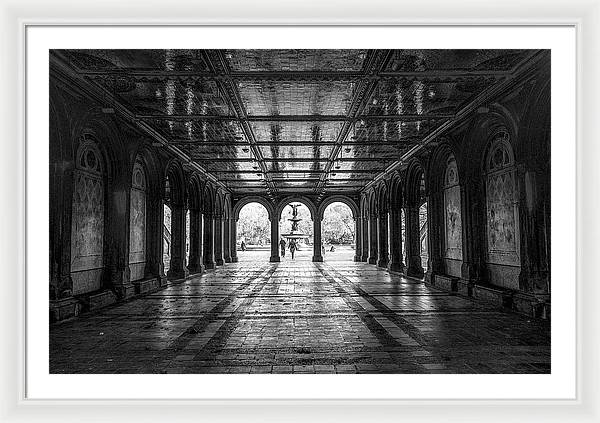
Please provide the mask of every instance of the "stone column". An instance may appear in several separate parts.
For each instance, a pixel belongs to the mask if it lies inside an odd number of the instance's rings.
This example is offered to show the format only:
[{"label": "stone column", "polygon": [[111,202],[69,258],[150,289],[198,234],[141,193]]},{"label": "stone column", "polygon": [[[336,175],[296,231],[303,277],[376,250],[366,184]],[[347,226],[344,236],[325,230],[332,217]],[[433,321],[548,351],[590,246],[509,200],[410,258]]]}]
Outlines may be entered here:
[{"label": "stone column", "polygon": [[368,262],[369,252],[369,247],[370,243],[369,238],[369,219],[367,215],[361,216],[362,233],[361,231],[362,237],[362,247],[361,262]]},{"label": "stone column", "polygon": [[51,164],[51,168],[56,170],[57,183],[50,188],[50,196],[51,200],[55,195],[58,200],[54,208],[54,203],[50,200],[50,207],[55,209],[50,214],[50,240],[55,253],[51,262],[54,266],[50,276],[51,280],[49,296],[50,302],[50,321],[53,322],[76,316],[81,312],[81,306],[73,296],[73,283],[70,270],[71,260],[71,240],[73,189],[73,176],[72,163],[68,168],[63,171],[58,165],[55,169]]},{"label": "stone column", "polygon": [[423,278],[424,274],[424,270],[422,266],[420,252],[420,239],[419,216],[419,211],[418,207],[407,207],[405,210],[406,228],[407,252],[408,261],[407,275],[412,277]]},{"label": "stone column", "polygon": [[186,229],[186,210],[183,205],[173,204],[172,208],[171,229],[171,254],[170,267],[167,275],[169,279],[178,279],[185,278],[190,274],[185,264],[185,259],[186,253],[185,249]]},{"label": "stone column", "polygon": [[404,272],[405,268],[403,261],[403,251],[401,231],[401,210],[393,207],[390,211],[390,221],[389,228],[391,236],[390,237],[390,260],[389,267],[391,271],[400,272]]},{"label": "stone column", "polygon": [[[130,194],[131,184],[129,180],[128,183],[122,182],[113,184],[112,191],[108,193],[109,200],[105,209],[105,213],[109,216],[109,222],[105,227],[105,239],[109,241],[108,256],[108,260],[105,261],[105,270],[107,267],[110,280],[104,287],[106,289],[113,289],[119,298],[125,299],[135,295],[135,288],[130,280],[129,257],[130,213]],[[110,189],[110,187],[105,187],[105,189]]]},{"label": "stone column", "polygon": [[476,184],[473,180],[468,183],[460,185],[461,195],[462,245],[462,255],[463,259],[461,269],[461,283],[466,286],[465,291],[470,293],[476,281],[480,280],[481,274],[481,265],[484,248],[482,248],[482,231],[485,231],[485,222],[479,217],[485,215],[483,200],[483,191],[481,185]]},{"label": "stone column", "polygon": [[215,269],[214,252],[214,216],[205,212],[204,217],[204,240],[203,244],[204,248],[203,255],[204,264],[206,269]]},{"label": "stone column", "polygon": [[216,214],[215,217],[214,245],[215,265],[220,266],[224,264],[223,253],[223,218],[221,214]]},{"label": "stone column", "polygon": [[369,217],[369,223],[368,227],[369,235],[369,251],[368,264],[376,264],[378,257],[378,250],[377,227],[377,218],[376,214],[371,214]]},{"label": "stone column", "polygon": [[355,244],[355,249],[354,262],[358,262],[362,261],[362,219],[360,215],[358,215],[354,218],[355,228],[355,234],[354,238]]},{"label": "stone column", "polygon": [[190,210],[190,250],[188,268],[191,273],[200,273],[204,270],[203,261],[203,222],[202,213],[198,210]]},{"label": "stone column", "polygon": [[434,275],[446,274],[446,266],[444,260],[445,250],[444,252],[445,238],[445,215],[444,192],[438,191],[430,194],[427,199],[428,208],[427,209],[428,231],[427,230],[428,256],[427,271],[425,277],[426,281],[431,283],[434,279]]},{"label": "stone column", "polygon": [[164,202],[162,198],[155,193],[148,192],[147,203],[147,207],[146,250],[146,254],[145,279],[157,278],[160,286],[166,286],[167,280],[164,270],[163,255],[164,242],[163,244],[164,228]]},{"label": "stone column", "polygon": [[313,253],[312,262],[323,262],[322,249],[322,241],[321,237],[322,225],[322,218],[319,216],[315,216],[313,223],[314,227],[313,232],[314,237],[313,241]]},{"label": "stone column", "polygon": [[274,217],[271,220],[271,253],[270,262],[280,262],[279,251],[279,220]]},{"label": "stone column", "polygon": [[[550,210],[550,194],[548,177],[549,172],[538,173],[534,170],[525,170],[519,170],[519,179],[524,189],[520,191],[519,211],[521,271],[519,277],[519,289],[535,299],[531,305],[531,311],[534,316],[545,318],[549,318],[550,284],[550,226],[549,222]],[[525,311],[529,311],[515,298],[513,307]],[[526,301],[531,304],[531,298]]]},{"label": "stone column", "polygon": [[230,242],[231,248],[231,262],[235,263],[238,262],[237,249],[237,224],[238,220],[233,218],[231,220],[231,238]]},{"label": "stone column", "polygon": [[388,240],[388,213],[380,213],[378,217],[378,228],[377,232],[378,240],[378,248],[379,252],[378,257],[377,266],[385,268],[389,265]]},{"label": "stone column", "polygon": [[232,263],[231,252],[231,238],[230,234],[231,224],[231,220],[228,216],[223,219],[223,257],[225,263]]}]

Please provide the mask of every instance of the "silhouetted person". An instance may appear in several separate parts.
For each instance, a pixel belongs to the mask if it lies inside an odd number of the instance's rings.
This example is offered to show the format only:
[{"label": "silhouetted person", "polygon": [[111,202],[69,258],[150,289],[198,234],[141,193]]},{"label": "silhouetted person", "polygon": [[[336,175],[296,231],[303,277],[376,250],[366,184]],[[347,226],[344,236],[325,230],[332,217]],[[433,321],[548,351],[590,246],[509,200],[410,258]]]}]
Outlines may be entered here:
[{"label": "silhouetted person", "polygon": [[286,245],[286,243],[284,239],[282,238],[280,241],[280,249],[282,257],[285,257]]},{"label": "silhouetted person", "polygon": [[246,251],[246,245],[244,240],[242,240],[240,244],[241,249],[242,251]]},{"label": "silhouetted person", "polygon": [[292,256],[292,260],[294,260],[294,254],[297,248],[296,243],[294,240],[291,240],[289,246],[290,251]]}]

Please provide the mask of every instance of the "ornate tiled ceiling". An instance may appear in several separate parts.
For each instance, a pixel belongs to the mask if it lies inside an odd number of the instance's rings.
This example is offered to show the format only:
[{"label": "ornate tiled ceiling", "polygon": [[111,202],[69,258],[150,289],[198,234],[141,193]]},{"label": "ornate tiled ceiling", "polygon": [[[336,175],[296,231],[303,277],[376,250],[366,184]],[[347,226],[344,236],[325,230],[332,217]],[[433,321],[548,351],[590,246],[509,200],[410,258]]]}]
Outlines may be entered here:
[{"label": "ornate tiled ceiling", "polygon": [[533,53],[528,50],[52,50],[52,57],[113,99],[138,121],[148,125],[166,145],[177,149],[235,193],[242,194],[269,192],[273,194],[297,193],[356,192],[389,166],[459,114],[466,107],[511,76]]}]

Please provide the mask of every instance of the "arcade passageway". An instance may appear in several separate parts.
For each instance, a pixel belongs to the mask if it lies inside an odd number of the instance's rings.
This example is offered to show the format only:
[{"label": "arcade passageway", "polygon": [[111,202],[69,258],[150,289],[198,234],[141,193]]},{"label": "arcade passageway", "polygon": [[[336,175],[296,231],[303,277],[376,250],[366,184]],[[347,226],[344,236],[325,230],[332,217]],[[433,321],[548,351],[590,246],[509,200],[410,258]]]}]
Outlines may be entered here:
[{"label": "arcade passageway", "polygon": [[[111,50],[50,50],[49,275],[50,364],[53,372],[505,372],[549,372],[551,302],[550,119],[550,50]],[[281,253],[285,238],[300,249],[294,261]]]},{"label": "arcade passageway", "polygon": [[54,373],[540,373],[550,371],[549,324],[431,288],[416,280],[394,275],[370,265],[345,261],[314,263],[308,260],[260,263],[253,259],[258,253],[246,252],[242,261],[209,273],[170,285],[163,290],[73,321],[51,327],[50,371]]}]

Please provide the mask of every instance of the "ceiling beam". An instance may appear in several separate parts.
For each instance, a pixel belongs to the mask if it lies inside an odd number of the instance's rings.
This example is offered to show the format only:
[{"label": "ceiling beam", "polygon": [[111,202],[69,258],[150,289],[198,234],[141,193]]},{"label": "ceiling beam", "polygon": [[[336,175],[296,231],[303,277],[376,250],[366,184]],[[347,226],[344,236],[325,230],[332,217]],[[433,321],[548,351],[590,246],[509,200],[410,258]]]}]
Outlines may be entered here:
[{"label": "ceiling beam", "polygon": [[491,86],[484,90],[468,103],[458,110],[454,118],[449,120],[441,125],[425,137],[416,145],[407,151],[396,161],[390,165],[376,176],[373,180],[364,187],[363,191],[367,190],[380,180],[384,178],[395,170],[401,168],[406,162],[438,137],[467,117],[481,106],[490,102],[516,85],[522,77],[526,75],[537,63],[545,57],[545,50],[535,50],[518,64],[514,68],[509,77]]},{"label": "ceiling beam", "polygon": [[276,191],[276,186],[268,179],[270,178],[267,172],[267,167],[263,159],[262,152],[256,145],[256,139],[251,126],[246,120],[248,116],[236,83],[230,77],[231,71],[227,63],[222,50],[202,51],[206,62],[213,72],[221,74],[224,78],[216,81],[218,88],[227,100],[231,109],[235,111],[237,117],[240,121],[240,126],[251,149],[267,181],[268,186],[271,190]]},{"label": "ceiling beam", "polygon": [[[361,80],[357,85],[349,107],[347,114],[351,121],[345,122],[336,139],[336,145],[332,150],[329,157],[332,160],[326,165],[325,172],[315,190],[315,194],[322,194],[324,191],[325,180],[333,165],[333,162],[340,152],[343,144],[349,133],[354,121],[362,112],[365,108],[368,101],[375,89],[378,83],[377,79]],[[372,54],[367,56],[371,58],[364,66],[365,73],[377,76],[378,73],[383,71],[392,55],[392,50],[375,50]]]},{"label": "ceiling beam", "polygon": [[[307,170],[291,169],[289,170],[270,170],[266,172],[269,174],[318,174],[324,175],[327,173],[322,170]],[[346,173],[366,173],[375,174],[385,169],[357,169],[353,170],[345,169],[341,169],[332,171],[331,173],[339,173],[337,174]],[[254,170],[213,170],[212,173],[217,174],[262,174],[262,172]],[[321,178],[321,182],[325,180],[325,178]]]},{"label": "ceiling beam", "polygon": [[176,156],[185,164],[190,166],[197,171],[208,180],[215,183],[223,188],[226,188],[224,184],[220,183],[216,177],[207,171],[200,165],[192,161],[188,155],[175,146],[169,145],[168,140],[157,131],[146,123],[135,119],[135,113],[128,107],[123,104],[108,90],[100,84],[96,84],[78,74],[77,69],[71,66],[70,61],[59,52],[54,49],[49,56],[50,62],[68,77],[72,81],[81,85],[89,96],[100,104],[110,104],[112,108],[144,133],[148,134],[156,143],[160,143],[170,154]]},{"label": "ceiling beam", "polygon": [[[192,141],[184,140],[173,140],[168,143],[175,145],[202,147],[244,147],[244,146],[248,147],[248,143],[244,142],[216,141],[208,141],[196,140]],[[337,144],[333,141],[284,141],[280,143],[270,142],[261,142],[259,141],[254,144],[258,146],[279,147],[283,147],[306,146],[310,147],[319,146],[334,146]],[[402,142],[395,141],[393,142],[380,140],[350,141],[344,142],[344,146],[384,146],[395,147],[404,146],[415,142],[415,138],[405,138]]]},{"label": "ceiling beam", "polygon": [[389,79],[442,79],[446,78],[459,79],[486,78],[502,78],[510,74],[510,71],[479,70],[450,70],[398,71],[381,71],[375,74],[361,71],[237,71],[231,71],[226,75],[212,71],[207,72],[187,71],[176,71],[141,69],[116,68],[101,70],[80,70],[79,74],[92,78],[107,78],[130,77],[149,80],[158,79],[210,80],[221,81],[225,80],[244,81],[280,81],[345,80],[368,79],[372,80]]},{"label": "ceiling beam", "polygon": [[362,115],[353,117],[349,117],[345,115],[269,115],[265,116],[249,115],[245,119],[240,119],[236,116],[224,115],[183,114],[161,115],[157,115],[137,114],[136,118],[142,120],[167,120],[176,121],[180,120],[189,121],[195,120],[204,121],[214,121],[239,122],[243,120],[251,122],[349,122],[372,121],[415,121],[437,119],[446,119],[453,118],[455,114],[403,114],[399,115],[395,114],[385,115]]},{"label": "ceiling beam", "polygon": [[[304,158],[283,157],[281,158],[264,158],[263,161],[268,163],[272,163],[276,162],[281,163],[295,163],[299,162],[306,163],[322,163],[331,161],[328,157],[318,158]],[[192,156],[192,160],[200,162],[209,162],[220,163],[224,162],[235,163],[251,163],[257,161],[252,158],[212,158],[196,157]],[[396,158],[376,157],[353,157],[348,158],[339,158],[335,160],[338,162],[377,162],[394,161]]]}]

